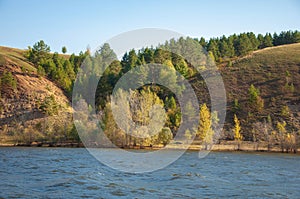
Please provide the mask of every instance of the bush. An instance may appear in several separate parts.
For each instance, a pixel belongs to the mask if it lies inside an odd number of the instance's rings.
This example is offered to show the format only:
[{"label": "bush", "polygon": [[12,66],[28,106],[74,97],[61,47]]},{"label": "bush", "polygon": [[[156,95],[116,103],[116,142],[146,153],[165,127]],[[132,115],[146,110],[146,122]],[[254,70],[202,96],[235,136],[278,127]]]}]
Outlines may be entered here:
[{"label": "bush", "polygon": [[255,88],[253,84],[252,83],[249,89],[249,100],[251,104],[252,102],[252,104],[257,102],[257,101],[259,94],[259,90]]},{"label": "bush", "polygon": [[1,84],[2,88],[7,87],[12,88],[14,91],[17,87],[17,82],[15,78],[13,76],[11,72],[7,72],[5,71],[2,75],[1,80]]},{"label": "bush", "polygon": [[255,88],[255,87],[252,83],[249,89],[249,101],[252,106],[252,108],[260,112],[263,111],[264,107],[264,101],[260,96],[260,94],[259,89]]},{"label": "bush", "polygon": [[59,110],[59,105],[56,101],[54,95],[52,94],[51,96],[45,97],[44,101],[43,101],[39,107],[40,110],[50,116],[57,115]]},{"label": "bush", "polygon": [[46,73],[43,67],[42,66],[38,66],[37,71],[38,76],[42,76],[42,77],[46,75]]},{"label": "bush", "polygon": [[173,139],[173,135],[170,129],[166,127],[164,127],[161,131],[158,136],[158,143],[163,144],[165,146]]},{"label": "bush", "polygon": [[240,107],[238,99],[234,99],[233,110],[234,112],[238,112],[240,109]]}]

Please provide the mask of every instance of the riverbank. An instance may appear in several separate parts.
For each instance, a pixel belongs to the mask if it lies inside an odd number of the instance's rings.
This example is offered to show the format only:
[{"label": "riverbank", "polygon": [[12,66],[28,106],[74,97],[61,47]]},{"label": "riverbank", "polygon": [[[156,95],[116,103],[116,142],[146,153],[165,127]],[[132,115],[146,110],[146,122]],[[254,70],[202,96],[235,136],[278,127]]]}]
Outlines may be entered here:
[{"label": "riverbank", "polygon": [[[211,151],[228,151],[226,152],[235,151],[258,152],[273,152],[296,153],[300,154],[300,148],[297,150],[285,150],[287,149],[282,150],[280,146],[277,145],[270,147],[265,143],[258,143],[243,141],[239,145],[233,141],[224,141],[217,144],[212,145],[212,147],[208,149]],[[0,147],[55,147],[76,148],[84,148],[85,146],[81,143],[74,142],[58,143],[43,143],[33,142],[30,144],[22,144],[4,143],[0,143]],[[189,145],[181,143],[177,143],[175,144],[171,144],[167,145],[168,149],[181,150],[186,149],[194,151],[206,150],[204,146],[199,144],[191,144]],[[134,149],[155,150],[163,149],[164,145],[155,145],[153,146],[139,146],[121,147],[124,149]],[[114,148],[112,147],[101,147],[104,148]]]},{"label": "riverbank", "polygon": [[33,142],[29,144],[21,143],[13,144],[15,143],[0,143],[0,147],[57,147],[74,148],[84,148],[85,146],[81,143],[72,142],[58,143],[51,143]]}]

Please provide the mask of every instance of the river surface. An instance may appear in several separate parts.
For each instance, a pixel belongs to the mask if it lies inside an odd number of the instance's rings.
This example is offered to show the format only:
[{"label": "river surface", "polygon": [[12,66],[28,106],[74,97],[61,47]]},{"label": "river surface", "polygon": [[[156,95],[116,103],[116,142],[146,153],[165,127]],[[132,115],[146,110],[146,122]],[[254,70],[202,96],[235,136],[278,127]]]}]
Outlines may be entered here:
[{"label": "river surface", "polygon": [[300,198],[300,155],[267,153],[213,152],[199,160],[197,152],[188,151],[175,162],[163,169],[149,173],[136,174],[126,173],[114,170],[96,160],[85,148],[0,148],[0,198]]}]

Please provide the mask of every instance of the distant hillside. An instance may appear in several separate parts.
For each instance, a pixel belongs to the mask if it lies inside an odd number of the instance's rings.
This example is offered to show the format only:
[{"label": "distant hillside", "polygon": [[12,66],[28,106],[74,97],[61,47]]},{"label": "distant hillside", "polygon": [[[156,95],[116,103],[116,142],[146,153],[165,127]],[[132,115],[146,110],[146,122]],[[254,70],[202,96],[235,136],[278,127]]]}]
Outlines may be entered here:
[{"label": "distant hillside", "polygon": [[[233,113],[236,113],[241,119],[243,133],[248,139],[252,139],[251,131],[256,128],[252,125],[257,122],[262,122],[270,117],[274,125],[279,121],[286,120],[289,129],[297,131],[297,124],[299,126],[295,120],[296,118],[299,123],[300,111],[300,43],[266,48],[262,50],[255,51],[248,56],[240,58],[234,61],[232,67],[222,67],[221,71],[225,84],[228,98],[227,127],[232,123]],[[263,107],[259,108],[249,102],[249,89],[252,83],[259,91],[259,95],[263,101]],[[289,113],[285,114],[283,110],[288,108]],[[239,107],[235,107],[235,101],[237,101]]]}]

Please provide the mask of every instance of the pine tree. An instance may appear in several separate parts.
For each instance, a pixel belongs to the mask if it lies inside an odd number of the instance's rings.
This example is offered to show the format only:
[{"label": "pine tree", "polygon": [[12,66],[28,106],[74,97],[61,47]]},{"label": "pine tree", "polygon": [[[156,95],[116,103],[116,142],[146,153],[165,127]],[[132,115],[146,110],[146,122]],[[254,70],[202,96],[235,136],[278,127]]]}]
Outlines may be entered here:
[{"label": "pine tree", "polygon": [[273,45],[273,39],[271,34],[270,33],[266,33],[265,37],[264,35],[263,44],[263,48],[270,47],[274,46]]},{"label": "pine tree", "polygon": [[171,56],[169,52],[161,49],[159,48],[157,49],[156,49],[153,56],[154,56],[154,62],[156,63],[163,64],[165,60],[167,60],[171,59]]},{"label": "pine tree", "polygon": [[296,32],[295,30],[292,34],[292,42],[295,43],[299,43],[300,41],[300,32],[296,30]]},{"label": "pine tree", "polygon": [[75,80],[75,78],[76,76],[72,66],[69,60],[65,60],[63,67],[65,72],[71,80]]},{"label": "pine tree", "polygon": [[67,51],[67,49],[64,45],[62,48],[62,52],[64,55]]},{"label": "pine tree", "polygon": [[263,45],[264,40],[264,36],[262,34],[258,34],[257,37],[257,39],[259,43],[258,49],[263,49],[264,47],[264,43]]},{"label": "pine tree", "polygon": [[230,38],[229,36],[227,40],[228,50],[228,56],[231,58],[235,56],[234,40],[234,37],[230,36]]},{"label": "pine tree", "polygon": [[251,45],[251,50],[253,51],[258,49],[259,43],[258,39],[257,38],[253,32],[248,32],[247,35],[250,41]]},{"label": "pine tree", "polygon": [[219,59],[220,54],[218,46],[217,41],[216,39],[210,39],[207,45],[207,50],[208,52],[212,52],[213,55],[216,61],[220,60]]},{"label": "pine tree", "polygon": [[254,86],[252,83],[249,89],[249,100],[253,108],[255,109],[259,112],[261,112],[263,110],[264,106],[264,100],[260,97],[260,93],[258,89],[254,87]]},{"label": "pine tree", "polygon": [[146,47],[143,51],[143,53],[142,53],[146,64],[151,63],[155,62],[154,61],[154,54],[153,49],[147,48]]},{"label": "pine tree", "polygon": [[176,70],[177,71],[182,75],[185,77],[189,77],[189,73],[188,66],[184,59],[180,59],[177,61],[178,62],[174,64],[174,66]]},{"label": "pine tree", "polygon": [[219,44],[220,56],[224,58],[228,58],[232,56],[231,55],[230,49],[225,39],[221,39],[223,40],[220,40]]},{"label": "pine tree", "polygon": [[249,89],[249,99],[250,103],[254,104],[255,103],[257,102],[259,95],[259,90],[255,88],[255,87],[252,83]]},{"label": "pine tree", "polygon": [[247,35],[248,34],[243,33],[241,34],[240,34],[238,38],[236,50],[237,50],[237,55],[240,56],[244,56],[250,53],[253,49],[252,43],[251,42]]},{"label": "pine tree", "polygon": [[50,47],[42,40],[40,40],[40,41],[34,44],[32,49],[30,46],[28,52],[29,50],[28,57],[29,61],[30,61],[37,66],[42,63],[46,61],[46,60],[50,58],[49,51],[50,53]]},{"label": "pine tree", "polygon": [[121,63],[122,65],[122,69],[123,73],[126,73],[127,72],[136,66],[138,61],[138,58],[134,49],[132,49],[132,50],[128,52],[130,53],[125,53],[125,54],[122,59]]},{"label": "pine tree", "polygon": [[207,43],[204,37],[201,37],[199,43],[203,48],[206,48],[207,44]]}]

